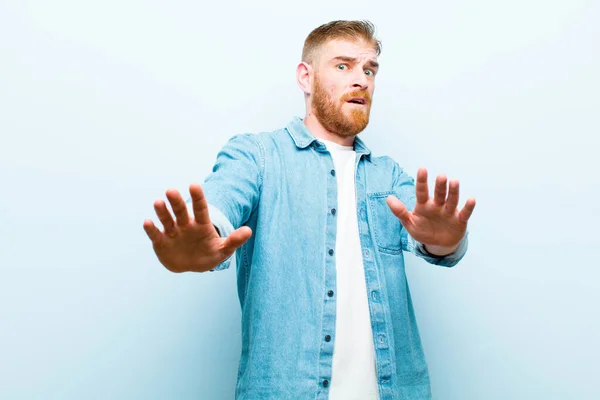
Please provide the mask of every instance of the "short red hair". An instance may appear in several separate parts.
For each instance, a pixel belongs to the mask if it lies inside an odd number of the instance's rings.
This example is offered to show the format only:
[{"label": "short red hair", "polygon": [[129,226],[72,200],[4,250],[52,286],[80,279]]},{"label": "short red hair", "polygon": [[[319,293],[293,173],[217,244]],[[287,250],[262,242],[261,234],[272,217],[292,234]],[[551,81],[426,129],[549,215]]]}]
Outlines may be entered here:
[{"label": "short red hair", "polygon": [[320,26],[312,31],[308,36],[305,41],[302,54],[302,61],[311,64],[316,58],[320,47],[331,40],[339,39],[356,40],[363,40],[372,43],[378,57],[381,52],[381,42],[375,36],[375,27],[370,21],[356,21],[336,20]]}]

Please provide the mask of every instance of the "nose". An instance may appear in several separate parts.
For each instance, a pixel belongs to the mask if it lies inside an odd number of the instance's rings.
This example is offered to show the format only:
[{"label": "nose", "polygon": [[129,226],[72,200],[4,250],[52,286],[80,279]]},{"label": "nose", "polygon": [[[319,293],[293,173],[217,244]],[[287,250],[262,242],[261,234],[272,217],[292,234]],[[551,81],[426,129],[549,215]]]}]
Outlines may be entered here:
[{"label": "nose", "polygon": [[368,78],[362,69],[353,77],[353,82],[352,87],[354,88],[358,88],[362,90],[366,90],[368,88],[369,84]]}]

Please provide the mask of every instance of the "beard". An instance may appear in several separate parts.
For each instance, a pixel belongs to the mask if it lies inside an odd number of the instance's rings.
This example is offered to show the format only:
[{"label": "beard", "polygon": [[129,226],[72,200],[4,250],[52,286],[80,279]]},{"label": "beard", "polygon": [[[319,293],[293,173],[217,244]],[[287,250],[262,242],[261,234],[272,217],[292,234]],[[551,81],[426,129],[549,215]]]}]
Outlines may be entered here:
[{"label": "beard", "polygon": [[[332,100],[321,83],[320,79],[315,74],[314,91],[312,102],[314,114],[323,127],[328,131],[340,137],[348,137],[357,135],[365,129],[369,122],[369,117],[371,105],[371,97],[367,91],[361,90],[357,90],[347,94],[337,101]],[[364,97],[367,103],[363,106],[352,107],[349,112],[342,110],[348,100],[355,97]]]}]

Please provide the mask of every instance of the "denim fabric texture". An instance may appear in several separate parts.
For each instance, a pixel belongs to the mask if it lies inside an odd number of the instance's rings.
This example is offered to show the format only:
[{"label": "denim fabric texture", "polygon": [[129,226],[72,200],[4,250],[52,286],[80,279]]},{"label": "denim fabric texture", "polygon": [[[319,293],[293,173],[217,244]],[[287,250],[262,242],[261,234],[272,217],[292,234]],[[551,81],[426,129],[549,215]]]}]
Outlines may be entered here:
[{"label": "denim fabric texture", "polygon": [[[294,117],[285,128],[270,132],[241,134],[231,138],[218,154],[213,170],[202,185],[208,203],[211,220],[223,237],[244,224],[253,230],[252,237],[231,257],[215,269],[220,270],[235,265],[237,273],[237,285],[242,317],[242,347],[236,390],[236,399],[327,399],[335,340],[336,308],[336,216],[337,192],[334,164],[325,146],[308,131],[301,118]],[[386,204],[387,195],[396,195],[411,212],[416,202],[414,181],[390,156],[375,157],[357,135],[354,144],[356,154],[356,206],[376,358],[380,399],[422,400],[431,398],[429,374],[418,331],[405,271],[404,252],[410,252],[432,264],[447,267],[455,266],[466,254],[468,233],[454,253],[443,257],[431,255],[408,234]]]}]

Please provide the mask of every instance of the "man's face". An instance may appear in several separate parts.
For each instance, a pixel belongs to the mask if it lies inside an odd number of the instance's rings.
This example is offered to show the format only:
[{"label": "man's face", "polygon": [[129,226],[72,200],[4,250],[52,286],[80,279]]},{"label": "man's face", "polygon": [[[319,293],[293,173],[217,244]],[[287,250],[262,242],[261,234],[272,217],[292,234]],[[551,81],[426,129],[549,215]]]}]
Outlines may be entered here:
[{"label": "man's face", "polygon": [[364,41],[333,40],[322,46],[316,61],[314,71],[314,85],[312,93],[312,106],[313,112],[325,129],[341,137],[353,136],[364,130],[368,124],[374,86],[374,78],[378,69],[376,52],[372,45]]}]

